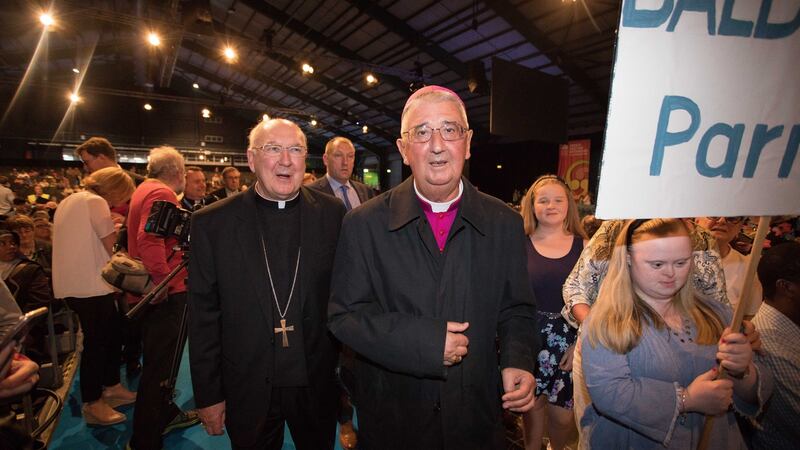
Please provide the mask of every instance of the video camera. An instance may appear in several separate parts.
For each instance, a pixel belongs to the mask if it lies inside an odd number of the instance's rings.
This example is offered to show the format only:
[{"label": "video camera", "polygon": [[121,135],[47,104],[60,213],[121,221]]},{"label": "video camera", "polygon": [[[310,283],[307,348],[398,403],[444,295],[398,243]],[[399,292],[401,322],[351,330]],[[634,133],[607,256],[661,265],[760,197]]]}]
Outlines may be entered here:
[{"label": "video camera", "polygon": [[145,224],[145,232],[152,233],[164,237],[176,237],[181,246],[188,246],[190,233],[190,226],[191,212],[185,209],[181,208],[170,202],[161,200],[154,202],[147,220]]}]

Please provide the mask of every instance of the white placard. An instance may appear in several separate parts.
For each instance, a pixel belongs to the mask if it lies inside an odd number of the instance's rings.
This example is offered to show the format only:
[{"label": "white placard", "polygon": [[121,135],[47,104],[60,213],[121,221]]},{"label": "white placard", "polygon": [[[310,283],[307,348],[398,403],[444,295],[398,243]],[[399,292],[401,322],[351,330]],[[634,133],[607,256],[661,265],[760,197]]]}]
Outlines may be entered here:
[{"label": "white placard", "polygon": [[634,218],[800,214],[800,70],[800,0],[703,0],[687,1],[664,0],[624,1],[620,21],[596,214],[599,218]]}]

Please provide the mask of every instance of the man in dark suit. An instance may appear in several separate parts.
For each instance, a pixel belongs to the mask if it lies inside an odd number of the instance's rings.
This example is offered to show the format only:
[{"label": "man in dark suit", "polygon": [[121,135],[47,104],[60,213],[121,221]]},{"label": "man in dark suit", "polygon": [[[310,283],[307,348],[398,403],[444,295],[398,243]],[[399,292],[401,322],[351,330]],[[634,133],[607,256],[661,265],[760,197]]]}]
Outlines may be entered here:
[{"label": "man in dark suit", "polygon": [[241,191],[241,175],[239,170],[236,167],[230,166],[222,170],[223,188],[212,192],[209,196],[209,202],[223,199],[231,196]]},{"label": "man in dark suit", "polygon": [[235,449],[281,449],[284,424],[288,424],[297,449],[333,449],[336,429],[337,393],[335,377],[337,354],[334,342],[326,328],[326,315],[333,258],[344,208],[335,198],[301,186],[307,151],[305,135],[297,125],[285,119],[272,119],[254,128],[249,137],[248,162],[257,179],[256,185],[243,193],[217,202],[195,213],[192,219],[192,250],[189,267],[189,323],[190,359],[195,399],[203,424],[210,435],[223,433],[223,421]]},{"label": "man in dark suit", "polygon": [[355,161],[355,148],[351,141],[344,137],[333,137],[326,145],[323,161],[327,169],[327,174],[308,186],[312,188],[341,199],[348,211],[373,197],[375,193],[373,189],[365,184],[351,179]]},{"label": "man in dark suit", "polygon": [[189,211],[193,211],[202,207],[208,203],[206,195],[206,181],[204,172],[199,166],[187,166],[185,170],[186,172],[186,185],[180,203],[181,207]]},{"label": "man in dark suit", "polygon": [[366,449],[396,449],[477,450],[505,448],[502,409],[523,413],[533,407],[535,381],[533,374],[537,345],[535,305],[526,274],[525,237],[521,217],[499,200],[480,192],[461,175],[464,163],[470,155],[470,136],[464,104],[452,90],[430,85],[413,93],[401,117],[402,135],[396,142],[405,163],[411,167],[412,176],[396,187],[345,216],[336,255],[329,308],[329,328],[340,341],[357,352],[353,398],[359,415],[359,446]]}]

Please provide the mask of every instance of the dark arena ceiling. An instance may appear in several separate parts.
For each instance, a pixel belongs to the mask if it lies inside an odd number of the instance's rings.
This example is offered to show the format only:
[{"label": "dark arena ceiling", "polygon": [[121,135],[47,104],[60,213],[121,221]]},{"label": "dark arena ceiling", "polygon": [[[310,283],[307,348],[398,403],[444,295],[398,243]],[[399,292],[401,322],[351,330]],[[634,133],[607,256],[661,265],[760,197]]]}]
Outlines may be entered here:
[{"label": "dark arena ceiling", "polygon": [[[45,2],[5,0],[0,7],[0,73],[3,84],[17,89],[22,81],[52,87],[80,85],[81,96],[90,94],[237,107],[255,119],[263,113],[301,121],[311,142],[319,145],[338,133],[350,137],[360,149],[381,155],[394,149],[400,126],[400,113],[413,83],[438,84],[454,89],[465,101],[476,139],[502,141],[489,133],[491,60],[495,57],[566,79],[569,83],[568,131],[570,136],[601,132],[605,123],[613,50],[621,2],[608,0],[505,0],[475,1],[385,0],[377,1],[355,0],[68,1]],[[39,14],[48,10],[55,21],[44,34]],[[147,44],[148,32],[157,33],[161,42],[157,47]],[[222,51],[230,45],[236,57],[227,61]],[[313,65],[313,74],[303,74],[302,64]],[[469,90],[468,79],[478,83],[475,94]],[[364,81],[369,73],[378,79],[374,85]]]}]

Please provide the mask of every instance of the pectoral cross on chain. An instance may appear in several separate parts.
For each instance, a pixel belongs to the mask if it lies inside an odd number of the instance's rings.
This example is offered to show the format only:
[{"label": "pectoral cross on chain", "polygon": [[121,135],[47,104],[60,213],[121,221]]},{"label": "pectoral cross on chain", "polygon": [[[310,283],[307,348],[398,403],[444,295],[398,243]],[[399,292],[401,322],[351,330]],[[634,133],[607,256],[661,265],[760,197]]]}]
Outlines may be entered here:
[{"label": "pectoral cross on chain", "polygon": [[282,333],[282,347],[289,347],[287,331],[294,331],[294,326],[286,326],[286,320],[281,318],[280,322],[281,326],[274,329],[274,333],[277,334]]}]

